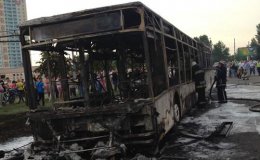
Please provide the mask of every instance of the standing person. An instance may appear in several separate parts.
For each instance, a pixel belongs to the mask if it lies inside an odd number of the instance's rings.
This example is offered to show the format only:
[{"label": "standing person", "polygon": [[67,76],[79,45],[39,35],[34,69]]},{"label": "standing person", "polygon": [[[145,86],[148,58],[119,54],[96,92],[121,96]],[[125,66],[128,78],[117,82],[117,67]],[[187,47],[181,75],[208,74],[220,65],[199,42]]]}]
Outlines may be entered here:
[{"label": "standing person", "polygon": [[219,103],[227,103],[227,97],[225,89],[226,88],[227,74],[227,68],[225,66],[223,61],[220,61],[218,64],[217,68],[216,69],[216,75],[215,77],[217,90]]},{"label": "standing person", "polygon": [[96,92],[97,90],[97,93],[102,93],[102,86],[99,80],[99,78],[97,74],[95,73],[94,72],[93,76],[95,88],[94,88]]},{"label": "standing person", "polygon": [[248,81],[249,77],[250,69],[250,65],[248,61],[245,61],[243,67],[244,71],[243,72],[242,78],[243,80],[247,79]]},{"label": "standing person", "polygon": [[231,75],[231,77],[236,77],[236,73],[235,75],[236,71],[236,67],[234,62],[232,62],[231,65],[230,69]]},{"label": "standing person", "polygon": [[42,101],[42,106],[44,106],[44,83],[42,82],[42,78],[40,77],[38,77],[38,81],[36,83],[36,88],[38,97],[37,100],[39,105],[40,103],[41,99]]},{"label": "standing person", "polygon": [[9,87],[12,83],[12,82],[9,78],[8,76],[5,81],[5,87],[8,88],[9,88]]},{"label": "standing person", "polygon": [[206,103],[205,93],[206,83],[205,79],[204,70],[202,70],[198,64],[194,61],[192,63],[192,78],[195,83],[196,92],[198,93],[198,106],[201,107],[205,105]]},{"label": "standing person", "polygon": [[256,65],[258,74],[260,77],[260,61],[258,60]]},{"label": "standing person", "polygon": [[77,75],[78,87],[78,91],[80,96],[83,97],[84,93],[82,81],[81,75],[79,72]]},{"label": "standing person", "polygon": [[113,70],[112,75],[112,82],[114,87],[114,91],[117,91],[118,89],[118,75],[115,70],[114,72]]},{"label": "standing person", "polygon": [[18,79],[16,84],[17,88],[17,92],[18,92],[19,99],[18,103],[22,102],[20,101],[25,102],[24,97],[23,99],[24,95],[24,90],[25,86],[24,88],[24,83],[20,81],[22,80]]},{"label": "standing person", "polygon": [[56,84],[58,92],[58,96],[59,100],[60,100],[64,99],[62,98],[63,96],[62,87],[61,79],[59,76],[56,80]]},{"label": "standing person", "polygon": [[16,83],[17,82],[13,80],[12,83],[9,84],[9,88],[15,90],[17,88]]},{"label": "standing person", "polygon": [[73,76],[69,76],[71,77],[68,77],[69,87],[69,91],[71,98],[72,96],[76,97],[76,87],[77,87],[76,83],[73,78]]},{"label": "standing person", "polygon": [[101,86],[101,91],[102,93],[106,92],[106,81],[104,75],[103,77],[103,73],[98,74],[100,75],[99,78],[99,82]]},{"label": "standing person", "polygon": [[244,62],[242,61],[241,60],[238,64],[237,76],[240,80],[241,79],[244,71],[243,65],[244,67]]},{"label": "standing person", "polygon": [[46,91],[49,101],[51,100],[50,91],[50,85],[49,78],[50,77],[46,76],[44,82],[45,91]]},{"label": "standing person", "polygon": [[4,93],[5,92],[4,85],[4,81],[3,81],[1,76],[0,83],[0,108],[2,106]]},{"label": "standing person", "polygon": [[250,69],[250,75],[253,74],[255,75],[255,62],[252,60],[249,61]]}]

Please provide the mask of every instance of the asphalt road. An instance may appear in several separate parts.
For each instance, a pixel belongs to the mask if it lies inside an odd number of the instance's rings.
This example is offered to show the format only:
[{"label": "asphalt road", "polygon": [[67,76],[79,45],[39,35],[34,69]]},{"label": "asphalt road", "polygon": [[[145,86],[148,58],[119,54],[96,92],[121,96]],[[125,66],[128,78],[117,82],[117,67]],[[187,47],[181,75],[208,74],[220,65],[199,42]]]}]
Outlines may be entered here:
[{"label": "asphalt road", "polygon": [[[177,126],[167,138],[164,145],[161,150],[162,155],[161,155],[160,159],[170,159],[219,160],[260,160],[260,112],[252,112],[248,110],[250,106],[258,104],[259,102],[247,100],[229,100],[228,103],[220,104],[214,101],[203,109],[194,109],[182,119],[181,123]],[[256,99],[260,100],[260,76],[253,76],[246,80],[242,80],[235,78],[229,78],[228,81],[227,90],[226,88],[228,98],[247,99]],[[234,123],[232,128],[227,136],[209,136],[224,122],[230,122]]]}]

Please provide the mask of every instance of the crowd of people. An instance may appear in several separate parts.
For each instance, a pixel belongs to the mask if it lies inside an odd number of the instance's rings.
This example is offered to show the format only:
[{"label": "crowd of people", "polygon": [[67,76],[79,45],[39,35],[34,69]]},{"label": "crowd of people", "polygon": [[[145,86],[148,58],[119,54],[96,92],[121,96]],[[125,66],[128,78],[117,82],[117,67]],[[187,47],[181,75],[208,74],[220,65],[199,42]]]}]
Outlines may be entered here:
[{"label": "crowd of people", "polygon": [[[42,78],[41,76],[36,77],[35,75],[34,80],[35,91],[37,96],[36,100],[38,105],[40,105],[44,106],[45,104],[45,98],[50,100],[51,102],[51,81],[53,86],[54,98],[59,101],[63,101],[64,97],[64,89],[62,88],[62,84],[65,80],[68,84],[69,94],[70,98],[77,97],[82,97],[84,92],[80,74],[76,75],[78,76],[72,77],[74,76],[69,76],[65,79],[63,79],[60,77],[50,79],[47,77]],[[91,76],[93,76],[94,86],[91,86],[90,90],[93,92],[102,93],[107,91],[107,88],[106,79],[104,75],[104,72],[97,72],[99,73],[95,73]],[[110,76],[110,80],[112,84],[114,91],[118,91],[118,75],[116,71],[111,71]]]},{"label": "crowd of people", "polygon": [[3,101],[4,94],[8,92],[12,91],[13,94],[14,92],[14,96],[18,96],[19,99],[17,103],[25,102],[25,83],[24,79],[18,79],[16,82],[15,80],[11,81],[7,76],[7,78],[1,77],[0,82],[0,105],[2,105]]},{"label": "crowd of people", "polygon": [[249,60],[237,61],[227,62],[221,61],[216,63],[216,65],[214,66],[216,69],[216,73],[215,78],[217,91],[218,99],[220,103],[226,103],[227,101],[227,97],[225,89],[226,87],[227,77],[234,78],[238,78],[243,80],[247,80],[251,77],[250,76],[256,75],[260,76],[260,62],[259,60],[257,61],[251,59]]},{"label": "crowd of people", "polygon": [[[50,78],[46,76],[45,77],[38,75],[40,76],[34,76],[33,78],[35,93],[35,98],[37,105],[39,105],[44,106],[46,100],[47,98],[50,102],[52,97],[51,94],[52,87],[53,85],[54,96],[53,98],[58,101],[63,101],[64,97],[64,89],[62,88],[62,84],[65,80],[67,84],[68,84],[69,94],[70,98],[77,97],[82,97],[84,92],[80,74],[79,74],[75,76],[69,76],[65,79],[63,79],[60,77],[48,79]],[[12,82],[9,78],[5,78],[3,76],[0,80],[0,102],[2,105],[3,95],[9,90],[15,91],[15,95],[17,99],[16,103],[26,102],[25,96],[26,92],[25,88],[25,83],[24,79],[18,79],[17,81],[13,80]],[[93,77],[94,85],[90,85],[90,91],[93,92],[99,93],[103,93],[107,91],[107,87],[105,73],[101,71],[102,72],[93,73],[95,74],[91,75]],[[118,74],[117,71],[112,70],[109,74],[112,87],[115,92],[118,92],[119,82]]]},{"label": "crowd of people", "polygon": [[[258,74],[260,77],[260,61],[248,60],[243,61],[236,61],[228,62],[223,65],[220,61],[216,67],[217,69],[216,77],[219,96],[220,101],[226,102],[226,96],[224,87],[226,83],[226,76],[231,77],[236,77],[242,79],[248,79],[252,75]],[[36,100],[38,105],[45,105],[45,94],[50,101],[51,99],[51,85],[50,81],[52,82],[54,87],[55,99],[63,101],[63,94],[62,82],[63,80],[59,77],[50,79],[46,76],[43,80],[41,76],[37,76],[39,77],[34,77],[34,83],[35,91],[37,96]],[[2,103],[3,95],[7,90],[13,90],[16,94],[19,99],[17,103],[25,102],[25,83],[23,79],[19,79],[16,81],[12,81],[8,78],[0,78],[0,100]],[[202,92],[199,97],[199,102],[205,104],[205,92],[204,94],[205,86],[205,80],[199,77],[204,77],[204,73],[198,66],[195,61],[192,64],[194,81],[196,82],[196,92]],[[66,80],[68,84],[69,88],[69,93],[70,97],[83,96],[83,87],[81,81],[81,77],[79,73],[76,77],[68,76]],[[95,92],[100,93],[106,92],[107,88],[106,80],[104,72],[99,72],[92,75],[94,82],[90,89]],[[118,90],[119,84],[118,75],[116,71],[110,71],[109,76],[113,88],[115,92]],[[223,69],[223,66],[227,67]],[[224,77],[223,72],[225,75]]]},{"label": "crowd of people", "polygon": [[227,72],[229,77],[236,77],[240,79],[246,80],[247,78],[248,80],[251,75],[257,75],[257,73],[260,77],[260,61],[250,60],[246,60],[242,61],[236,61],[228,62],[227,64],[227,68],[228,72]]}]

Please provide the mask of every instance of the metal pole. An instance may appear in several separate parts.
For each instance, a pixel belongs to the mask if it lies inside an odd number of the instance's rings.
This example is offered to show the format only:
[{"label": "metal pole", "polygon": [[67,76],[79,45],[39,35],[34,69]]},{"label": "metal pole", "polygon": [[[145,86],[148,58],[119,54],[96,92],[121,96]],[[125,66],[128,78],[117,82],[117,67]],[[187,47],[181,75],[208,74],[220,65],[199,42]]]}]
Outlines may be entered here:
[{"label": "metal pole", "polygon": [[30,55],[29,51],[25,49],[22,49],[22,53],[23,63],[25,79],[27,96],[28,101],[28,105],[31,111],[37,108],[36,103],[36,96],[35,92],[33,79],[32,72],[31,64]]},{"label": "metal pole", "polygon": [[47,61],[48,73],[48,77],[50,85],[50,90],[51,102],[53,106],[56,97],[55,90],[54,82],[52,80],[52,74],[50,66],[50,54],[51,53],[47,52]]},{"label": "metal pole", "polygon": [[151,66],[150,57],[148,42],[146,34],[146,32],[142,33],[142,39],[144,47],[145,59],[146,62],[145,62],[147,66],[147,71],[148,83],[149,97],[153,97],[154,95],[153,89],[152,74]]},{"label": "metal pole", "polygon": [[73,64],[72,66],[73,70],[72,68],[73,72],[72,70],[73,74],[73,78],[75,81],[76,77],[76,67],[75,58],[74,51],[72,51],[72,56]]},{"label": "metal pole", "polygon": [[80,47],[79,52],[80,65],[81,77],[80,76],[81,80],[81,81],[83,88],[84,103],[85,107],[88,107],[89,101],[88,85],[87,81],[88,81],[85,69],[85,60],[84,51],[84,47]]}]

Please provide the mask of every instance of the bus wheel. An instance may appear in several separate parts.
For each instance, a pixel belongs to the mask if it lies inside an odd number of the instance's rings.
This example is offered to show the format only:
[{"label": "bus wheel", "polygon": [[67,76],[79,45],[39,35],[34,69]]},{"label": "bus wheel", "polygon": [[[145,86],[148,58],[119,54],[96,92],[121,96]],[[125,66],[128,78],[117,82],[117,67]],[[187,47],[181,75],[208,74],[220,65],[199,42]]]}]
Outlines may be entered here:
[{"label": "bus wheel", "polygon": [[181,117],[180,114],[180,109],[178,104],[174,104],[174,120],[177,122],[179,122]]}]

